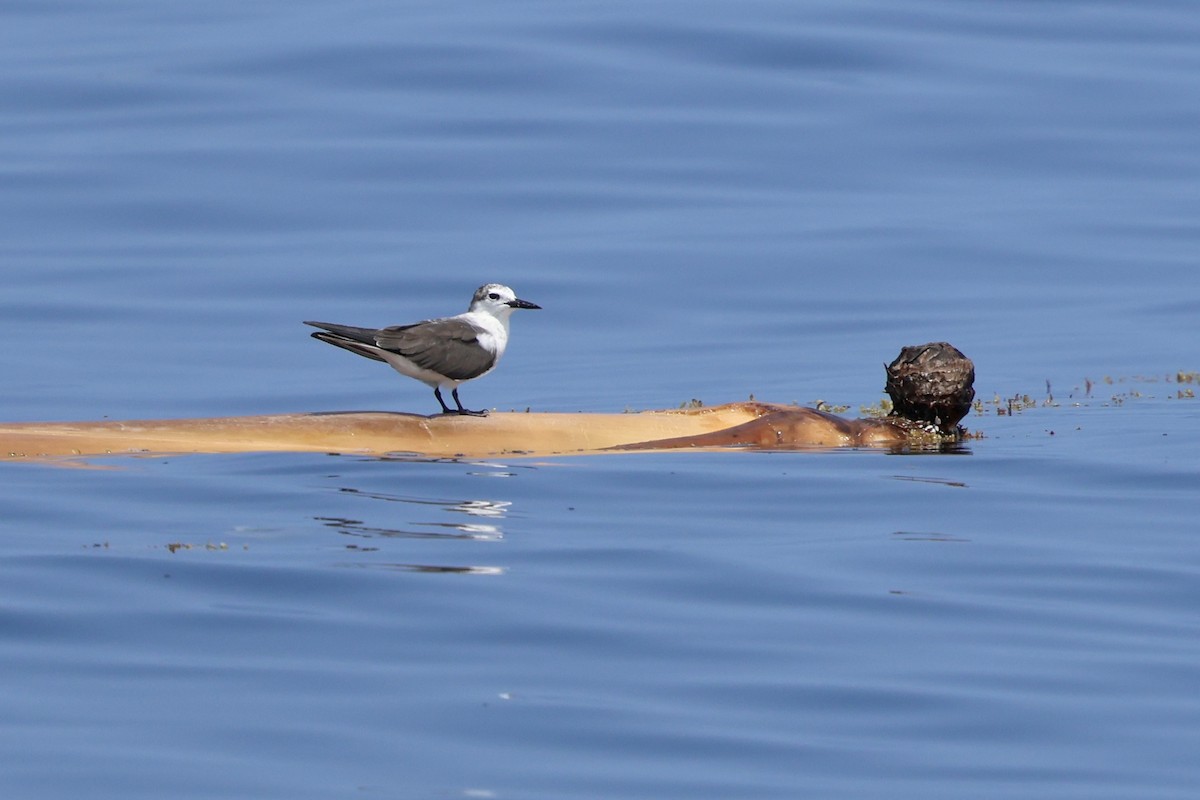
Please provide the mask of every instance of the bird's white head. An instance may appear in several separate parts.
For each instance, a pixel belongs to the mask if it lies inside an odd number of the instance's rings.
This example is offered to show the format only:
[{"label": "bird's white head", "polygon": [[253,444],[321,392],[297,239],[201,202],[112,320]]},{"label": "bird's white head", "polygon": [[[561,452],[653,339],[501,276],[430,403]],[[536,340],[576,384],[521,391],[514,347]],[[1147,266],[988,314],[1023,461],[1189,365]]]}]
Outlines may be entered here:
[{"label": "bird's white head", "polygon": [[473,297],[469,308],[469,312],[483,312],[505,321],[514,309],[541,309],[539,305],[517,298],[513,290],[505,285],[490,283],[484,285],[477,289]]}]

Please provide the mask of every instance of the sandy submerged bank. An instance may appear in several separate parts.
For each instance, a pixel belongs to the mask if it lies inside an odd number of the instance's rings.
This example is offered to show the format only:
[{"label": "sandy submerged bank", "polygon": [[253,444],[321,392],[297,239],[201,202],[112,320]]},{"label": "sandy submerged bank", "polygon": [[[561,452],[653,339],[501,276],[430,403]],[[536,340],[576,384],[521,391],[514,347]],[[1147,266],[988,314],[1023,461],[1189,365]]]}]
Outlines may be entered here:
[{"label": "sandy submerged bank", "polygon": [[339,412],[166,420],[0,423],[0,457],[10,460],[31,460],[60,457],[251,452],[322,452],[373,455],[408,454],[432,457],[529,456],[590,453],[626,449],[673,449],[693,447],[751,446],[776,449],[813,447],[894,446],[906,442],[906,432],[889,422],[878,420],[849,420],[813,409],[753,402],[702,408],[613,414],[495,412],[486,417],[432,416],[382,412]]},{"label": "sandy submerged bank", "polygon": [[887,369],[887,391],[895,407],[888,418],[850,420],[816,409],[751,401],[715,406],[615,414],[500,412],[481,417],[450,414],[428,416],[390,412],[334,412],[193,419],[24,423],[0,424],[0,459],[21,460],[116,455],[258,452],[317,452],[374,455],[407,454],[428,457],[538,456],[636,450],[738,447],[769,449],[936,446],[957,442],[966,434],[957,424],[969,410],[974,394],[973,362],[947,342],[904,347]]}]

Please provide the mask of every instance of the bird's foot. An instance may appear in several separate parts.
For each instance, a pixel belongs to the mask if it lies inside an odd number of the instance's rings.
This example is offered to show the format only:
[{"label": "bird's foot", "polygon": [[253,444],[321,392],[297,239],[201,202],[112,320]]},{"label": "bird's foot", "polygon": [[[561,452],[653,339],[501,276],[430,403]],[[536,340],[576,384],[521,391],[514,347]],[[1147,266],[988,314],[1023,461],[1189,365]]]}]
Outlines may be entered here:
[{"label": "bird's foot", "polygon": [[460,408],[455,410],[448,409],[442,412],[442,416],[464,416],[485,417],[489,415],[489,411],[485,409],[483,410],[472,410],[464,408]]},{"label": "bird's foot", "polygon": [[[487,410],[474,411],[464,408],[459,397],[457,387],[452,392],[452,398],[454,399],[457,409],[458,415],[477,416],[481,417],[489,415]],[[441,401],[441,397],[439,393],[435,392],[438,396],[439,401]],[[444,409],[447,407],[442,403]]]}]

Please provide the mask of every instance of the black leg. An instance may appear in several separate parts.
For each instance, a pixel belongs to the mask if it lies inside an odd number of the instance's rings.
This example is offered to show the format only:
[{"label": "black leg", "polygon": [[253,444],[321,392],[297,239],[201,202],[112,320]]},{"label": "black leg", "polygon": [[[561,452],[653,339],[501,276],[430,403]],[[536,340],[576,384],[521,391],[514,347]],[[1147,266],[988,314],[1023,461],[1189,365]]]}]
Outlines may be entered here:
[{"label": "black leg", "polygon": [[435,396],[442,408],[444,414],[453,414],[458,412],[453,411],[446,405],[440,392],[440,387],[435,387],[434,392]]},{"label": "black leg", "polygon": [[488,415],[488,410],[483,410],[475,411],[464,408],[459,398],[457,387],[452,392],[452,396],[456,403],[457,407],[457,413],[461,415],[480,416],[480,417]]}]

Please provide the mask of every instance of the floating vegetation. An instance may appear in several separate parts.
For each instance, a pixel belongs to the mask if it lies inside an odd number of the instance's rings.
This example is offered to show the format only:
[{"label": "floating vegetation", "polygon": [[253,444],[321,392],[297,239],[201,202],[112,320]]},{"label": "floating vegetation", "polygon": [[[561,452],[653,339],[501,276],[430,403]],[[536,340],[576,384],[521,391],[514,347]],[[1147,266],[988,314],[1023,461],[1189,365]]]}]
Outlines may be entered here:
[{"label": "floating vegetation", "polygon": [[832,413],[841,414],[846,412],[850,407],[849,405],[841,404],[836,405],[828,403],[820,398],[814,401],[813,406],[816,410],[828,413]]},{"label": "floating vegetation", "polygon": [[859,412],[863,417],[874,418],[883,418],[889,416],[895,407],[890,397],[885,396],[879,400],[874,404],[859,407]]},{"label": "floating vegetation", "polygon": [[[1129,384],[1188,384],[1183,388],[1179,388],[1172,394],[1165,395],[1167,399],[1194,399],[1197,391],[1189,385],[1200,383],[1200,372],[1180,372],[1159,377],[1138,376],[1122,377],[1105,376],[1096,380],[1085,378],[1080,386],[1075,386],[1067,396],[1071,406],[1078,407],[1093,401],[1106,406],[1122,406],[1128,402],[1141,399],[1151,399],[1155,396],[1140,388],[1130,387],[1125,391],[1113,393],[1106,398],[1094,398],[1093,393],[1096,386],[1101,385],[1112,387]],[[989,401],[977,397],[971,407],[977,416],[992,413],[1001,416],[1010,416],[1038,407],[1060,407],[1060,403],[1055,397],[1050,380],[1046,382],[1046,396],[1040,400],[1029,394],[1016,394],[1007,398],[995,393]]]},{"label": "floating vegetation", "polygon": [[165,546],[172,554],[182,550],[204,549],[210,551],[225,551],[229,549],[228,545],[223,542],[214,543],[208,542],[201,544],[195,544],[183,542],[171,542]]}]

